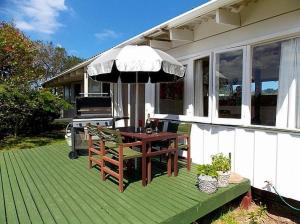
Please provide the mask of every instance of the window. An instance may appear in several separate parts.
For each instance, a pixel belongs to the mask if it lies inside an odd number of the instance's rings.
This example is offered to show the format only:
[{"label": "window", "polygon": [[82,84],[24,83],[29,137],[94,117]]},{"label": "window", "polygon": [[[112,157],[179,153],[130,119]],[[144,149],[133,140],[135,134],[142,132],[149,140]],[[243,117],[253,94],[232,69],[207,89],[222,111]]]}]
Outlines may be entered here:
[{"label": "window", "polygon": [[71,96],[70,85],[66,85],[68,86],[64,86],[64,98],[66,101],[70,101],[71,100]]},{"label": "window", "polygon": [[260,125],[264,125],[275,126],[276,122],[276,112],[278,92],[279,70],[281,50],[281,42],[274,43],[260,46],[253,47],[252,62],[252,70],[251,93],[251,124]]},{"label": "window", "polygon": [[252,79],[251,92],[252,96],[251,101],[251,123],[253,124],[275,126],[282,128],[300,128],[300,62],[300,38],[295,38],[289,40],[257,46],[253,48],[252,63]]},{"label": "window", "polygon": [[218,118],[228,118],[241,119],[242,98],[242,94],[243,66],[243,49],[238,49],[240,50],[236,50],[219,53],[216,54],[215,80],[216,109]]},{"label": "window", "polygon": [[209,105],[209,87],[210,83],[209,80],[209,57],[205,57],[197,60],[194,63],[194,114],[195,116],[206,117],[208,117]]},{"label": "window", "polygon": [[156,93],[159,94],[159,100],[157,96],[156,106],[156,113],[165,114],[183,115],[183,101],[184,85],[184,81],[183,79],[173,83],[161,83],[156,86],[158,87],[159,85],[159,89],[157,89]]},{"label": "window", "polygon": [[108,83],[104,83],[97,81],[92,80],[94,79],[89,79],[88,83],[89,87],[89,91],[87,92],[92,93],[107,93],[109,96],[110,88],[110,84]]}]

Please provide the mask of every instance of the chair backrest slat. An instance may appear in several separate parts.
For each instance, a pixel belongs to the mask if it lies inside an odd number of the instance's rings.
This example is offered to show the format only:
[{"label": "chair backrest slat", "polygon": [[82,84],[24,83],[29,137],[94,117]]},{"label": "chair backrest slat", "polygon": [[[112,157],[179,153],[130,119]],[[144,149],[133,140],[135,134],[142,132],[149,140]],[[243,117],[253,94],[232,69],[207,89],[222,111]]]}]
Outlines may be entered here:
[{"label": "chair backrest slat", "polygon": [[119,144],[123,143],[123,141],[121,133],[119,131],[103,127],[101,127],[100,126],[99,131],[101,135],[103,140],[107,142],[112,142],[118,145]]},{"label": "chair backrest slat", "polygon": [[188,134],[186,135],[190,136],[191,130],[191,124],[189,123],[180,123],[170,122],[168,123],[168,127],[167,131],[170,132],[172,132],[180,134]]},{"label": "chair backrest slat", "polygon": [[97,137],[101,138],[101,136],[97,126],[89,124],[86,126],[86,127],[89,135],[93,136],[97,136]]},{"label": "chair backrest slat", "polygon": [[177,133],[180,134],[187,134],[189,137],[191,133],[191,127],[192,125],[188,123],[180,123],[178,127]]}]

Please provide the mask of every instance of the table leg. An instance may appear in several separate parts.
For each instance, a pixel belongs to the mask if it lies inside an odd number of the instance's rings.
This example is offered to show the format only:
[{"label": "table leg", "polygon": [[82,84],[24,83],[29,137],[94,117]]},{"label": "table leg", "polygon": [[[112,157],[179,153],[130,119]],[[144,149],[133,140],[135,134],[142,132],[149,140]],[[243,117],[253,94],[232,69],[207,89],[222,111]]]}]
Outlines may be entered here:
[{"label": "table leg", "polygon": [[175,150],[176,148],[174,155],[174,176],[177,176],[178,174],[178,138],[176,138],[175,141]]},{"label": "table leg", "polygon": [[146,168],[147,170],[146,163],[146,145],[144,142],[142,145],[142,185],[145,186],[146,186],[147,182],[146,184]]},{"label": "table leg", "polygon": [[[147,164],[147,174],[148,172],[147,179],[147,180],[148,185],[151,181],[152,176],[151,171],[152,171],[151,166],[151,157],[146,158],[148,159]],[[148,143],[148,153],[151,152],[151,143]]]},{"label": "table leg", "polygon": [[168,176],[171,176],[172,174],[172,154],[170,151],[168,154],[167,169]]}]

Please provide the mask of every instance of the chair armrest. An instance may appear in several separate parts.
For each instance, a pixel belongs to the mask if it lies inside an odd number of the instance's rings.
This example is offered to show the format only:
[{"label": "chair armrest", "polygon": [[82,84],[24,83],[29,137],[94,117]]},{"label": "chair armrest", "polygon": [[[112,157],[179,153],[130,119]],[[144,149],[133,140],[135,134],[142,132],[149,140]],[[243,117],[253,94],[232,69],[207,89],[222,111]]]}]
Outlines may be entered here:
[{"label": "chair armrest", "polygon": [[191,137],[189,135],[185,134],[179,134],[178,137],[178,139],[188,139]]},{"label": "chair armrest", "polygon": [[140,146],[142,145],[142,142],[140,141],[135,141],[137,142],[123,143],[122,146],[125,147]]}]

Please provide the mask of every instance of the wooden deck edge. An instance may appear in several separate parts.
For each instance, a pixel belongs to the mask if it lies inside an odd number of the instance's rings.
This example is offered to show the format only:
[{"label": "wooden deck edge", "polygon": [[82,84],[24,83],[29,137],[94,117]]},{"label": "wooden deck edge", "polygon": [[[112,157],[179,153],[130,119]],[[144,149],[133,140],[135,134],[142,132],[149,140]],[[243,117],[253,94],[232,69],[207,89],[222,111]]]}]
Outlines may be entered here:
[{"label": "wooden deck edge", "polygon": [[224,193],[216,195],[215,197],[209,198],[209,200],[201,201],[200,201],[194,206],[174,216],[169,219],[162,222],[164,224],[181,224],[192,223],[197,220],[203,217],[213,211],[221,207],[227,203],[248,192],[251,188],[250,182],[251,181],[247,180],[239,184],[237,184],[233,187],[228,189]]}]

